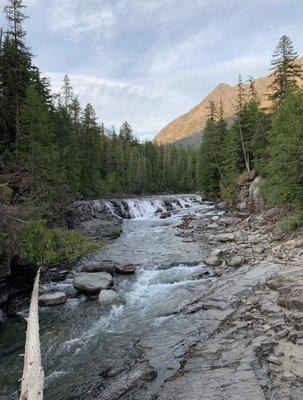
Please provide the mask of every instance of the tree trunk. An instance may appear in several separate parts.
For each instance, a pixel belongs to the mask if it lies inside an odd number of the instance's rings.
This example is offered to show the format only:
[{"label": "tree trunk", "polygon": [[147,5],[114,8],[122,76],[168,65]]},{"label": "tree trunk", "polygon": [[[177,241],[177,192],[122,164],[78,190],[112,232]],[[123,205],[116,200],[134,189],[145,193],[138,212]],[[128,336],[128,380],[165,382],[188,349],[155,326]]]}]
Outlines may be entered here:
[{"label": "tree trunk", "polygon": [[238,119],[238,124],[239,130],[241,141],[243,154],[246,168],[247,172],[250,172],[250,164],[247,152],[246,151],[243,135],[241,124],[239,120]]},{"label": "tree trunk", "polygon": [[27,321],[27,327],[25,348],[23,373],[21,381],[21,391],[20,400],[43,400],[44,376],[44,372],[42,367],[40,346],[39,331],[38,301],[40,269],[39,269],[34,283],[31,300],[29,315]]}]

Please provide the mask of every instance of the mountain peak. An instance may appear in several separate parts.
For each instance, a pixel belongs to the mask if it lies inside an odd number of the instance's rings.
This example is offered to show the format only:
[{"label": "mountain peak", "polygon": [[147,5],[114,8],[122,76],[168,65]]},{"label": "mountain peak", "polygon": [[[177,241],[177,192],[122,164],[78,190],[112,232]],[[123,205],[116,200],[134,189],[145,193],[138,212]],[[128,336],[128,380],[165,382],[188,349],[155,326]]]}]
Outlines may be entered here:
[{"label": "mountain peak", "polygon": [[[213,101],[218,107],[221,101],[224,109],[224,115],[227,120],[235,114],[237,91],[237,86],[231,86],[226,83],[220,83],[215,87],[211,93],[207,96],[197,105],[185,114],[172,121],[157,134],[154,140],[155,141],[160,144],[171,143],[195,134],[202,131],[204,129],[208,116],[209,101]],[[268,95],[269,91],[268,87],[272,80],[271,76],[258,78],[255,82],[255,87],[257,92],[260,97],[262,107],[269,107]],[[298,59],[298,64],[303,65],[303,58]],[[244,83],[244,91],[248,89],[249,85]]]}]

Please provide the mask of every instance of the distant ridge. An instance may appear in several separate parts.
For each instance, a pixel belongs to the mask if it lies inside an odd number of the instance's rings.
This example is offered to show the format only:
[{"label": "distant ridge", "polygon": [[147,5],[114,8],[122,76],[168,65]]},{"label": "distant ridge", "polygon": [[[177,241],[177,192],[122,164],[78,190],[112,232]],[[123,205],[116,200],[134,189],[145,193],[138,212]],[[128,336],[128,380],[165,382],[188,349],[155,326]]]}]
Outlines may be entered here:
[{"label": "distant ridge", "polygon": [[[154,141],[160,144],[170,143],[182,140],[190,136],[194,136],[204,130],[208,115],[208,110],[210,99],[218,106],[219,106],[221,100],[224,108],[224,116],[227,120],[235,114],[235,110],[237,91],[237,86],[231,86],[221,82],[214,90],[197,105],[188,112],[172,121],[157,134]],[[256,79],[255,86],[257,92],[260,97],[262,107],[269,107],[269,102],[267,96],[269,92],[268,87],[272,81],[271,77],[267,76]],[[298,63],[303,67],[303,58],[298,59]],[[245,84],[243,89],[247,92],[249,85]]]}]

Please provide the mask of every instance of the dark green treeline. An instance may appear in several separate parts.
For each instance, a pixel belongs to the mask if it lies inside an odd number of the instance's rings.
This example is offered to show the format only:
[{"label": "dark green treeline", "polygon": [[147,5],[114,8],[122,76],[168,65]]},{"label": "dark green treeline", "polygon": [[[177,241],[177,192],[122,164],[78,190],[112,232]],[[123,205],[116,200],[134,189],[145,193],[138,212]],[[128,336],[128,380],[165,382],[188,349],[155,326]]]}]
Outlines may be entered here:
[{"label": "dark green treeline", "polygon": [[195,152],[170,146],[159,146],[151,142],[140,143],[134,136],[130,125],[125,121],[117,134],[114,128],[108,133],[102,123],[98,124],[94,109],[90,103],[82,108],[67,76],[65,77],[61,91],[56,96],[52,95],[48,79],[42,78],[38,69],[33,64],[33,59],[30,51],[26,44],[26,34],[23,27],[25,18],[23,0],[9,0],[4,12],[8,22],[8,29],[2,33],[0,48],[0,144],[1,164],[5,166],[6,172],[20,171],[28,182],[28,200],[31,205],[44,211],[57,212],[64,208],[68,202],[79,196],[92,197],[126,194],[144,194],[168,191],[189,191],[195,189]]},{"label": "dark green treeline", "polygon": [[293,44],[287,36],[283,36],[273,54],[272,65],[272,82],[268,90],[268,97],[271,108],[263,109],[252,78],[249,79],[249,90],[244,92],[241,76],[239,80],[236,114],[227,128],[222,107],[216,108],[214,104],[210,102],[210,115],[206,125],[204,137],[197,155],[197,188],[208,193],[219,195],[228,201],[235,202],[242,183],[256,172],[266,178],[263,190],[269,205],[286,205],[292,208],[303,208],[303,103],[302,80],[303,74],[297,60],[297,55],[293,48]]}]

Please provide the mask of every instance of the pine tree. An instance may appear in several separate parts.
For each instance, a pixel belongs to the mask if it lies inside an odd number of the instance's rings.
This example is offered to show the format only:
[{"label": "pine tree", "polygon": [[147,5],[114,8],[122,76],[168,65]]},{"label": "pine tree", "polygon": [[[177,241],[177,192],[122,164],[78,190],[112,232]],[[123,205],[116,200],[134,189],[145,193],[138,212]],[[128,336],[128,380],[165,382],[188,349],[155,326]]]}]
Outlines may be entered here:
[{"label": "pine tree", "polygon": [[297,53],[294,51],[293,44],[290,38],[283,34],[273,54],[271,64],[273,72],[271,76],[273,77],[273,81],[269,88],[270,88],[272,92],[269,97],[273,102],[274,106],[279,106],[283,100],[288,91],[293,89],[297,87],[297,79],[303,79],[303,73],[301,68],[297,63]]},{"label": "pine tree", "polygon": [[18,144],[17,151],[19,161],[29,176],[30,184],[30,203],[41,209],[43,213],[48,212],[58,212],[58,210],[65,206],[66,190],[64,169],[60,161],[59,153],[55,141],[54,128],[49,111],[45,105],[41,96],[35,88],[29,88],[21,109],[20,128],[20,139]]},{"label": "pine tree", "polygon": [[279,108],[276,109],[273,115],[272,128],[269,140],[269,161],[267,169],[267,176],[266,187],[267,199],[270,205],[284,204],[302,208],[303,206],[303,149],[302,145],[303,137],[303,92],[299,91],[296,93],[290,93],[286,94]]},{"label": "pine tree", "polygon": [[71,107],[73,103],[74,97],[73,88],[71,84],[70,79],[68,76],[69,75],[65,75],[63,81],[63,83],[62,87],[60,91],[60,96],[62,100],[64,106],[69,113],[71,111]]},{"label": "pine tree", "polygon": [[[22,0],[9,0],[9,4],[4,8],[5,14],[9,24],[9,28],[7,34],[6,44],[3,48],[2,59],[2,68],[8,70],[9,78],[6,80],[2,78],[1,81],[2,85],[7,85],[11,88],[7,89],[13,93],[10,99],[11,105],[14,109],[14,114],[11,118],[9,130],[10,142],[18,144],[20,129],[20,110],[22,101],[25,97],[26,91],[32,76],[31,59],[31,55],[25,44],[25,39],[26,33],[23,27],[23,21],[27,18],[23,12],[25,7]],[[3,75],[6,73],[2,70]]]},{"label": "pine tree", "polygon": [[100,151],[101,147],[99,131],[95,112],[90,102],[85,108],[82,116],[81,139],[81,191],[85,196],[94,197],[101,194],[102,183],[101,172],[102,167],[100,161]]}]

